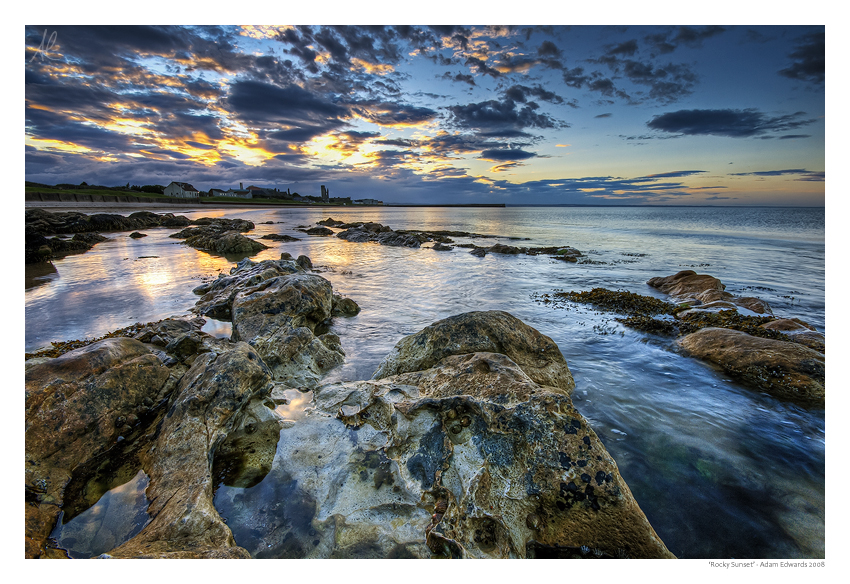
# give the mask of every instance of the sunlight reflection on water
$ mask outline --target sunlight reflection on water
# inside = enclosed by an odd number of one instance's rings
[[[362,311],[355,317],[334,319],[331,330],[340,336],[347,360],[329,376],[335,381],[367,379],[396,342],[439,319],[470,310],[506,310],[556,341],[576,378],[575,403],[608,448],[644,512],[670,550],[681,557],[823,557],[825,423],[823,412],[802,410],[731,381],[715,369],[671,351],[670,340],[627,330],[609,316],[582,305],[557,309],[532,301],[531,294],[602,287],[664,297],[644,283],[651,277],[691,269],[719,277],[733,294],[758,296],[769,302],[777,315],[795,316],[825,330],[823,210],[786,212],[782,210],[630,209],[362,209],[228,209],[217,214],[254,220],[253,239],[274,232],[300,238],[287,244],[261,240],[271,248],[252,257],[255,261],[280,258],[280,252],[309,256],[319,274],[331,281],[336,292],[356,300]],[[54,341],[97,336],[137,321],[146,322],[188,312],[198,298],[190,290],[232,268],[233,263],[187,247],[168,235],[177,230],[153,229],[140,241],[117,232],[87,253],[54,262],[56,274],[42,274],[40,284],[26,290],[26,344],[29,351]],[[580,263],[569,264],[540,256],[473,256],[460,247],[448,252],[352,243],[333,237],[311,237],[296,229],[329,217],[346,221],[376,221],[398,229],[458,230],[511,237],[530,237],[529,241],[456,237],[456,243],[575,246],[585,254]],[[284,417],[295,421],[309,402],[309,395],[294,393]],[[229,324],[208,320],[205,331],[229,337]],[[213,216],[211,209],[186,215]]]

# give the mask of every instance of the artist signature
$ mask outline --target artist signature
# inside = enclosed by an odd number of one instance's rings
[[[29,62],[32,62],[37,57],[41,57],[42,62],[46,58],[50,60],[58,60],[57,58],[51,57],[48,54],[55,44],[57,36],[57,31],[53,31],[48,38],[47,33],[49,32],[45,29],[41,42],[35,53],[31,58]]]

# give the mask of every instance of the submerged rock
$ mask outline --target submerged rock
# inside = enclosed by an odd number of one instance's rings
[[[261,236],[260,239],[266,239],[275,241],[286,242],[299,241],[299,238],[298,238],[283,234],[266,234],[268,235]]]

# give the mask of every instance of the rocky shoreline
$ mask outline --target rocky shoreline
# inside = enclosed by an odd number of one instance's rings
[[[313,272],[309,258],[284,255],[280,260],[242,261],[227,274],[196,288],[195,318],[173,318],[125,330],[128,336],[112,336],[54,357],[37,357],[26,361],[26,557],[68,557],[49,537],[58,520],[67,521],[90,505],[93,493],[103,493],[143,470],[149,481],[146,492],[150,522],[129,540],[116,533],[113,547],[99,557],[134,558],[360,557],[659,557],[673,557],[646,519],[608,452],[570,399],[574,383],[566,361],[553,341],[506,312],[471,312],[444,319],[400,341],[368,381],[325,384],[322,379],[346,358],[338,337],[327,330],[334,319],[357,314],[357,304],[334,293],[331,283]],[[239,517],[226,524],[212,500],[219,485],[250,486],[268,476],[295,489],[286,499],[239,507],[226,498],[216,503]],[[312,391],[312,403],[299,420],[285,420],[275,409],[293,391]],[[201,331],[205,315],[233,322],[231,339],[215,338]],[[273,534],[258,544],[250,531],[267,523],[271,506],[281,504]]]
[[[586,292],[560,292],[537,297],[541,302],[558,306],[566,302],[586,303],[607,311],[625,315],[615,319],[628,327],[658,335],[675,337],[674,348],[686,355],[709,362],[746,384],[780,399],[792,401],[808,407],[825,407],[825,336],[798,318],[775,317],[768,303],[756,297],[737,297],[725,291],[725,287],[719,279],[687,269],[666,277],[653,277],[646,284],[670,296],[668,301],[632,293],[599,288]]]
[[[340,338],[330,330],[335,319],[355,317],[360,309],[354,300],[340,296],[306,257],[283,253],[278,261],[242,259],[226,274],[195,288],[194,316],[130,326],[93,341],[72,341],[26,357],[25,557],[67,558],[69,551],[50,538],[58,522],[71,521],[108,491],[142,472],[146,480],[144,525],[134,532],[109,534],[101,558],[402,558],[674,558],[652,528],[606,448],[571,400],[575,383],[566,360],[553,340],[504,311],[470,312],[448,317],[398,341],[368,381],[326,382],[328,374],[347,359]],[[537,299],[547,304],[584,303],[618,314],[618,321],[637,330],[672,337],[672,349],[713,364],[758,390],[809,407],[824,407],[825,337],[799,319],[775,317],[769,304],[757,298],[732,296],[718,279],[688,270],[646,282],[669,299],[606,290],[545,294]],[[72,242],[47,235],[75,232],[83,246],[106,232],[168,227],[181,229],[170,236],[209,254],[251,256],[267,246],[243,235],[256,227],[250,221],[136,213],[129,217],[27,211],[27,254],[43,262]],[[543,255],[573,263],[583,254],[568,246],[540,248],[455,243],[453,237],[486,238],[497,236],[445,231],[397,231],[377,223],[344,223],[330,219],[299,229],[307,235],[414,248],[430,243],[437,252],[466,246],[474,254]],[[265,480],[280,486],[279,497],[255,499],[239,491]],[[217,338],[201,331],[207,317],[232,323],[230,339]],[[298,395],[311,402],[301,417],[290,419],[278,409]],[[289,241],[291,236],[275,235],[260,239]]]

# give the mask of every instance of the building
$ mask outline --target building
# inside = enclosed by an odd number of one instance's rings
[[[246,189],[232,189],[232,188],[224,193],[224,196],[250,199],[254,197],[252,197],[252,192]]]
[[[383,206],[383,202],[379,200],[373,199],[360,199],[358,200],[354,200],[352,204],[359,205],[366,205]]]
[[[192,186],[191,184],[182,182],[172,182],[163,190],[163,194],[167,196],[182,198],[199,198],[199,191]]]
[[[211,197],[222,196],[226,196],[226,191],[225,191],[221,189],[216,189],[214,188],[209,190],[209,196]]]

